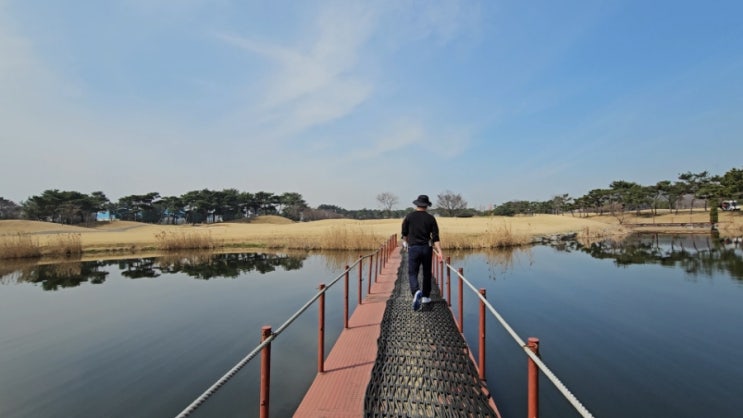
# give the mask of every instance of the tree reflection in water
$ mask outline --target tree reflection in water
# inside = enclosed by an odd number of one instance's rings
[[[217,277],[224,277],[235,278],[244,273],[256,271],[262,274],[270,273],[280,267],[286,270],[297,270],[302,268],[306,256],[280,254],[250,253],[209,254],[202,253],[176,257],[172,256],[161,257],[156,260],[156,267],[163,273],[184,273],[192,277],[206,280]]]
[[[55,290],[78,286],[86,281],[95,284],[103,283],[109,273],[109,266],[118,266],[122,276],[133,279],[158,277],[164,274],[185,274],[191,277],[204,280],[219,277],[238,278],[242,273],[255,272],[262,274],[273,272],[278,268],[286,270],[297,270],[302,268],[307,255],[297,255],[258,253],[237,253],[225,254],[203,253],[193,253],[186,255],[171,255],[155,258],[138,258],[122,260],[79,262],[69,262],[45,265],[29,264],[24,265],[18,264],[1,272],[0,284],[21,283],[41,283],[43,290]]]
[[[266,274],[281,268],[285,270],[300,270],[308,255],[304,253],[279,254],[257,253],[231,253],[227,254],[197,253],[171,255],[155,258],[139,258],[120,260],[81,262],[68,262],[44,265],[15,263],[4,265],[0,270],[0,284],[23,283],[40,283],[44,290],[54,290],[78,286],[86,281],[95,284],[103,283],[109,273],[109,266],[118,266],[122,276],[133,279],[158,277],[162,275],[179,273],[203,280],[221,277],[236,278],[244,273],[255,272]],[[613,259],[618,267],[634,264],[653,264],[681,268],[690,275],[708,275],[718,272],[725,272],[739,280],[743,280],[743,238],[721,239],[713,235],[685,234],[636,234],[620,242],[608,240],[586,244],[575,241],[563,241],[552,246],[560,251],[570,252],[581,251],[599,259]],[[531,254],[528,248],[514,248],[507,251],[485,251],[492,279],[513,267],[515,255],[526,254],[531,264]],[[358,255],[346,252],[323,253],[324,259],[336,270],[341,270],[358,260]],[[364,263],[364,279],[370,267],[368,258]],[[458,258],[459,254],[455,253],[453,259]]]
[[[713,235],[683,234],[636,234],[623,241],[617,242],[607,240],[586,245],[575,242],[566,243],[561,250],[568,251],[579,250],[599,259],[613,259],[618,266],[623,266],[635,264],[656,264],[665,266],[682,268],[689,275],[710,275],[716,272],[726,272],[739,280],[743,280],[743,249],[740,238],[727,239],[721,239]]]
[[[487,273],[490,280],[506,277],[506,273],[513,270],[518,266],[522,266],[525,264],[532,265],[534,262],[534,257],[531,246],[519,246],[515,247],[511,247],[492,249],[484,249],[476,251],[477,254],[481,254],[484,258],[485,263],[487,267]],[[451,266],[456,270],[461,266],[461,262],[465,259],[467,255],[472,254],[473,250],[454,250],[449,253],[451,258]],[[456,282],[456,273],[451,271],[452,282]],[[468,273],[465,268],[464,274],[466,278]]]
[[[97,284],[103,283],[109,272],[101,270],[105,263],[97,261],[83,263],[79,262],[69,262],[54,264],[27,266],[10,273],[10,277],[16,276],[14,281],[19,282],[41,283],[43,290],[57,290],[60,288],[67,288],[79,286],[81,283],[90,281],[90,283]]]

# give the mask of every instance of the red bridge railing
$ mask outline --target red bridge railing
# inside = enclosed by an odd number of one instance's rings
[[[271,353],[271,345],[273,341],[316,302],[318,302],[318,372],[324,372],[325,320],[325,293],[340,280],[344,278],[344,329],[348,328],[349,308],[349,291],[350,273],[354,268],[358,268],[358,305],[362,304],[362,288],[364,260],[369,258],[368,269],[368,278],[367,295],[370,291],[372,278],[376,281],[382,269],[386,264],[397,245],[397,235],[391,235],[378,250],[365,256],[360,256],[354,264],[346,266],[344,271],[327,285],[320,283],[317,294],[304,305],[273,333],[271,326],[263,326],[261,330],[261,343],[245,357],[197,398],[179,414],[176,418],[187,417],[192,413],[238,373],[245,365],[260,354],[261,358],[260,395],[259,417],[268,418],[270,409]]]
[[[540,370],[553,383],[558,390],[583,418],[594,417],[554,374],[541,359],[539,353],[539,338],[529,337],[526,344],[487,300],[485,288],[477,289],[466,279],[462,268],[456,269],[452,266],[450,257],[445,261],[434,257],[432,268],[442,294],[451,308],[452,304],[451,291],[451,273],[455,271],[458,283],[458,319],[455,318],[459,331],[463,334],[464,324],[464,314],[463,289],[465,284],[479,298],[478,362],[479,378],[485,382],[486,348],[486,311],[490,311],[514,340],[524,351],[527,356],[528,392],[527,418],[537,418],[539,409],[539,391],[538,376]]]

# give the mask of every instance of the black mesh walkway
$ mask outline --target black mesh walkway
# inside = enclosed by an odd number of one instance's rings
[[[496,413],[491,409],[484,385],[479,380],[477,371],[470,358],[468,348],[458,329],[446,302],[442,300],[434,279],[431,297],[434,301],[417,312],[412,310],[412,299],[407,278],[407,255],[404,253],[393,293],[387,304],[381,326],[377,359],[373,369],[364,404],[366,417],[497,417]]]

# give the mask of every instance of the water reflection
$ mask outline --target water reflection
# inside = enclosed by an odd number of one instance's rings
[[[235,253],[225,254],[203,253],[192,253],[152,258],[139,258],[119,260],[80,262],[70,262],[46,265],[28,264],[5,265],[0,272],[0,284],[23,283],[40,283],[44,290],[55,290],[77,286],[85,282],[99,284],[104,282],[111,266],[117,266],[122,276],[132,279],[155,278],[163,274],[181,273],[194,278],[204,280],[220,277],[237,278],[243,273],[254,272],[266,274],[281,268],[288,271],[302,269],[307,254]]]
[[[358,254],[354,252],[342,251],[324,251],[315,253],[323,257],[326,268],[331,271],[345,271],[346,266],[350,266],[357,262],[359,258],[369,254]],[[373,262],[377,264],[379,255],[375,255],[374,259],[366,257],[362,262],[362,266],[365,272],[368,272],[369,264]]]
[[[505,277],[506,273],[510,272],[520,266],[531,266],[534,261],[532,247],[528,246],[522,247],[512,247],[493,249],[484,249],[478,251],[487,267],[487,275],[489,279],[495,280],[499,277]],[[451,258],[451,266],[458,267],[462,261],[473,252],[458,250],[450,252]],[[468,272],[465,271],[465,277]]]
[[[636,234],[621,242],[607,241],[596,242],[586,246],[576,242],[567,243],[559,248],[564,251],[572,251],[577,250],[585,252],[598,259],[613,259],[618,266],[622,266],[634,264],[656,264],[669,267],[680,267],[687,273],[693,275],[710,275],[716,272],[727,272],[737,279],[743,280],[743,250],[741,238],[731,238],[721,239],[712,235],[702,235]]]
[[[104,282],[106,277],[109,273],[100,269],[105,265],[103,262],[96,261],[86,263],[74,262],[70,262],[22,268],[10,273],[8,276],[14,281],[20,283],[20,282],[41,283],[43,290],[57,290],[61,288],[66,288],[79,286],[83,282],[89,282],[95,284],[99,284]],[[5,276],[3,277],[2,283],[6,283]]]

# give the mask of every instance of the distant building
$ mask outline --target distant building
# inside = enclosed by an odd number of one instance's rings
[[[96,214],[96,221],[103,222],[115,220],[115,216],[110,213],[112,212],[108,211],[98,211]]]

